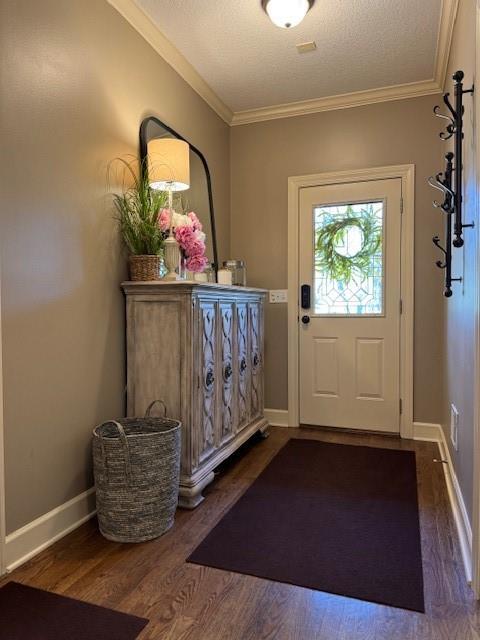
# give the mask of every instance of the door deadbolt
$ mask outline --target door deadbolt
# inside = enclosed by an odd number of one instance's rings
[[[310,295],[311,289],[309,285],[305,284],[301,286],[301,305],[302,309],[309,309],[311,305]]]
[[[305,325],[310,323],[310,317],[307,315],[303,315],[301,319],[302,323],[305,324]]]

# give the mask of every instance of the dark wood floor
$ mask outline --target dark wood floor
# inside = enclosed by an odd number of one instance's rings
[[[479,608],[466,584],[441,466],[432,460],[439,455],[435,444],[400,440],[386,437],[332,432],[309,429],[278,429],[272,429],[270,438],[247,448],[226,467],[207,491],[207,499],[194,511],[178,511],[174,528],[160,539],[139,545],[122,545],[105,541],[97,531],[95,521],[89,522],[1,581],[5,582],[10,579],[148,618],[150,623],[138,639],[206,640],[479,640],[480,621]],[[238,498],[290,437],[311,438],[329,441],[416,450],[417,456],[424,570],[426,615],[185,563],[185,559],[212,527]]]

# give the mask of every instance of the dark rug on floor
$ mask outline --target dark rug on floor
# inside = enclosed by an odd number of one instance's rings
[[[424,612],[422,561],[418,506],[415,452],[336,444],[303,439],[290,439],[246,492],[188,558],[190,562],[397,607]]]
[[[148,623],[148,620],[69,598],[14,582],[10,582],[0,589],[0,638],[13,640],[134,640]]]

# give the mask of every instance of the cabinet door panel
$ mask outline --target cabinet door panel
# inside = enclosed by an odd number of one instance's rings
[[[250,418],[254,419],[263,414],[263,335],[262,331],[263,321],[263,310],[260,302],[253,302],[248,304],[249,310],[249,335],[251,366],[251,387]]]
[[[198,440],[198,460],[200,464],[215,451],[215,437],[217,382],[216,349],[216,304],[208,301],[201,301],[199,307],[199,330],[200,345],[199,384],[199,398],[200,406]]]
[[[248,424],[250,413],[250,375],[251,371],[250,360],[248,356],[248,308],[246,303],[237,303],[236,308],[236,329],[237,351],[237,431],[238,431]]]
[[[219,306],[220,340],[220,362],[219,375],[220,397],[220,414],[218,422],[219,431],[218,436],[218,441],[221,446],[233,437],[234,433],[234,419],[235,407],[234,398],[233,341],[234,315],[234,304],[231,302],[221,302]]]

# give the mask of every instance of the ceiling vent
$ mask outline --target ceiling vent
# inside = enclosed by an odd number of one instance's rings
[[[300,43],[296,45],[297,51],[301,54],[313,51],[315,51],[317,47],[315,42],[313,41],[309,41],[311,42]]]

